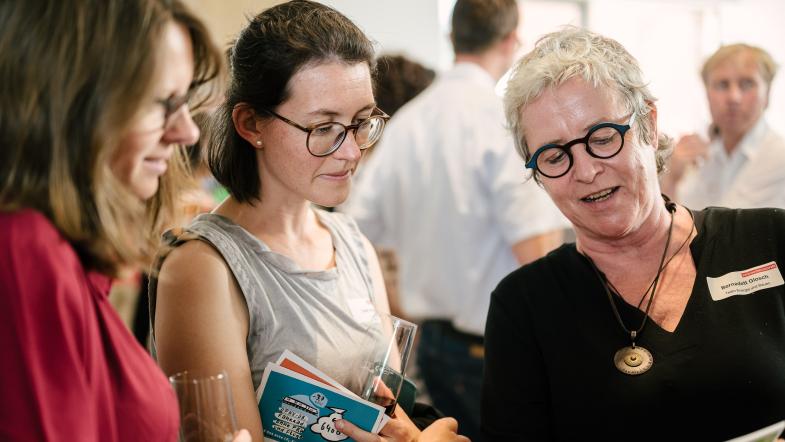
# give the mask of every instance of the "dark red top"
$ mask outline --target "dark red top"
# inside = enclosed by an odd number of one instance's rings
[[[72,247],[43,215],[30,209],[14,213],[0,213],[0,380],[0,440],[99,441],[176,441],[179,422],[176,397],[166,378],[143,347],[139,345],[111,306],[107,297],[112,282],[106,275],[85,270]]]

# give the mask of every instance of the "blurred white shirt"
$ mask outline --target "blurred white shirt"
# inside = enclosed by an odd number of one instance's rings
[[[440,77],[427,89],[395,114],[371,158],[362,167],[353,194],[343,209],[356,219],[361,229],[375,245],[393,248],[398,253],[401,306],[406,314],[416,319],[448,319],[458,329],[478,335],[483,335],[491,293],[501,279],[519,266],[511,250],[512,245],[529,237],[570,226],[548,196],[529,176],[522,160],[515,151],[510,133],[506,130],[501,99],[495,94],[493,78],[476,64],[462,63]]]
[[[699,210],[709,206],[718,206],[734,208],[749,208],[770,207],[785,208],[785,139],[771,129],[762,116],[758,122],[743,138],[735,150],[729,156],[719,136],[709,144],[709,157],[700,165],[687,171],[677,187],[677,200],[691,209]]]

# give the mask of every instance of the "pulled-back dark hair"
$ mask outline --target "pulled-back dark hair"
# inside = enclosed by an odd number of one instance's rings
[[[305,67],[332,60],[350,63],[367,63],[372,72],[374,67],[374,52],[372,43],[358,27],[341,13],[327,6],[309,0],[295,0],[269,8],[253,18],[241,32],[230,53],[230,81],[225,101],[216,113],[208,155],[208,165],[216,178],[238,202],[249,202],[260,197],[260,177],[254,147],[239,135],[232,120],[232,112],[237,104],[246,104],[261,117],[267,117],[265,110],[275,108],[291,96],[290,79]]]
[[[455,53],[477,54],[484,51],[497,42],[501,40],[515,30],[518,24],[519,13],[517,0],[457,0],[453,10],[451,24],[451,39]]]

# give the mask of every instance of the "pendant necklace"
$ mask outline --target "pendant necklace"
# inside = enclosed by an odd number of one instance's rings
[[[691,210],[686,210],[691,219],[692,223],[690,231],[685,237],[685,238],[676,250],[665,262],[662,267],[663,269],[667,268],[669,264],[679,253],[684,247],[691,238],[692,234],[695,230],[695,220]],[[643,303],[646,299],[648,295],[651,290],[654,281],[652,281],[645,292],[643,297],[639,301],[636,308],[640,309]],[[613,285],[611,281],[605,279],[605,281],[609,286],[616,294],[620,293],[618,289]]]
[[[676,208],[675,204],[666,199],[666,207],[671,217],[665,246],[656,275],[650,286],[651,291],[642,322],[637,330],[630,330],[625,326],[612,295],[609,284],[589,256],[585,255],[595,273],[600,280],[607,295],[615,317],[622,329],[630,336],[631,344],[620,349],[614,354],[614,364],[620,372],[630,375],[639,375],[644,373],[652,367],[654,360],[652,354],[647,349],[636,344],[636,340],[646,325],[649,312],[655,297],[658,283],[663,270],[672,233]],[[643,294],[645,298],[649,290]]]

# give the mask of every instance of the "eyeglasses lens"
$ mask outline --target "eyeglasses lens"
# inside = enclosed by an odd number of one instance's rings
[[[313,155],[320,156],[328,155],[334,151],[342,144],[346,137],[346,128],[342,125],[338,123],[326,123],[315,127],[310,131],[307,142],[307,146],[309,150]],[[380,137],[384,126],[384,119],[378,116],[372,116],[361,123],[357,128],[354,135],[357,144],[360,149],[366,149],[376,143]]]
[[[308,147],[312,154],[317,155],[325,155],[331,152],[336,144],[341,144],[346,135],[345,129],[342,125],[335,123],[326,123],[313,128],[310,132],[308,139]]]
[[[384,126],[384,120],[378,116],[373,116],[362,123],[358,128],[356,134],[356,140],[361,150],[369,147],[376,143],[380,137]]]
[[[602,127],[590,133],[588,137],[588,143],[587,147],[590,154],[598,158],[602,158],[606,159],[615,156],[621,149],[623,145],[623,136],[616,128],[610,127]],[[566,173],[572,165],[572,163],[566,150],[561,147],[552,147],[541,152],[537,159],[537,167],[540,172],[546,176],[553,177],[557,177]]]

